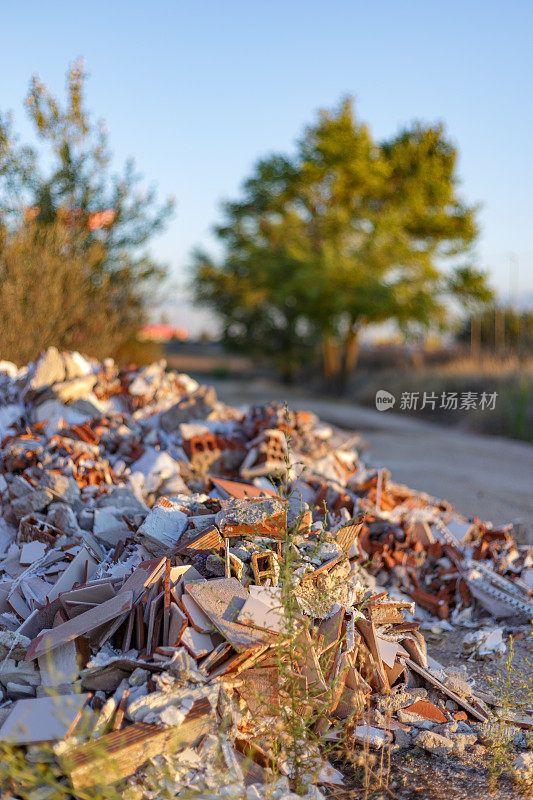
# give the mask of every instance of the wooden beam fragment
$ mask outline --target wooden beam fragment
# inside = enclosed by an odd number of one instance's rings
[[[160,755],[173,753],[186,747],[195,746],[204,735],[215,732],[216,723],[212,715],[210,705],[207,699],[197,700],[181,725],[167,728],[141,723],[130,725],[123,730],[112,732],[90,742],[77,746],[61,757],[61,764],[75,791],[94,786],[110,784],[131,775],[148,760]]]
[[[480,722],[486,722],[488,718],[485,714],[483,714],[448,688],[432,675],[429,670],[424,668],[417,664],[409,658],[404,658],[400,653],[399,657],[410,669],[418,674],[437,689],[442,692],[473,717]]]

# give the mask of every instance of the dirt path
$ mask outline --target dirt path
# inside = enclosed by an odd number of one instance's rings
[[[285,388],[261,382],[209,381],[214,384],[221,399],[234,405],[275,400],[316,413],[325,421],[360,432],[368,444],[365,460],[369,463],[390,468],[394,480],[450,501],[467,517],[477,516],[495,523],[521,522],[528,542],[533,542],[533,446],[496,437],[487,437],[471,434],[386,411],[382,412],[339,401],[312,398]]]

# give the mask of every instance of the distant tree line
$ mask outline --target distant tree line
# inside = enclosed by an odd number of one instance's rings
[[[171,200],[159,206],[153,190],[142,191],[132,161],[128,161],[119,175],[113,173],[104,123],[92,120],[86,108],[85,95],[86,76],[82,62],[73,63],[68,72],[65,104],[52,95],[36,75],[32,78],[25,104],[40,144],[37,148],[19,143],[13,131],[12,118],[0,111],[0,357],[22,363],[34,357],[43,347],[75,348],[99,357],[112,354],[133,335],[145,319],[146,306],[165,274],[164,267],[150,257],[147,247],[152,236],[163,229],[172,209]]]
[[[484,353],[506,358],[511,356],[522,358],[533,355],[533,310],[518,310],[512,307],[500,305],[495,305],[484,309],[480,313],[473,315],[466,319],[458,334],[458,340],[469,344],[473,357],[478,358]]]

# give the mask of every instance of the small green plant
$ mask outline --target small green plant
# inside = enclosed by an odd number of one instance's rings
[[[497,712],[495,721],[491,723],[492,727],[488,742],[490,757],[488,772],[489,788],[494,791],[501,776],[509,771],[509,767],[513,760],[513,732],[511,728],[514,718],[524,712],[533,702],[533,662],[524,659],[526,668],[517,666],[513,636],[509,640],[509,650],[502,669],[493,677],[488,678],[489,682],[498,696],[501,704]],[[529,745],[533,747],[533,741],[530,735]]]
[[[510,390],[508,399],[507,418],[507,434],[513,438],[526,441],[530,439],[531,435],[528,428],[528,415],[532,394],[531,386],[529,386],[523,375],[518,384]]]
[[[20,800],[70,800],[73,796],[79,800],[122,800],[123,794],[112,784],[101,788],[80,790],[74,793],[57,758],[52,745],[46,744],[33,747],[28,752],[23,748],[3,742],[0,745],[0,789],[2,798],[20,798]]]

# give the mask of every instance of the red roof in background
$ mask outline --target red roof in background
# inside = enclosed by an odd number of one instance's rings
[[[189,333],[187,328],[181,326],[177,327],[167,324],[150,324],[142,327],[139,332],[139,337],[142,339],[158,341],[168,341],[174,338],[185,340],[189,338]]]

